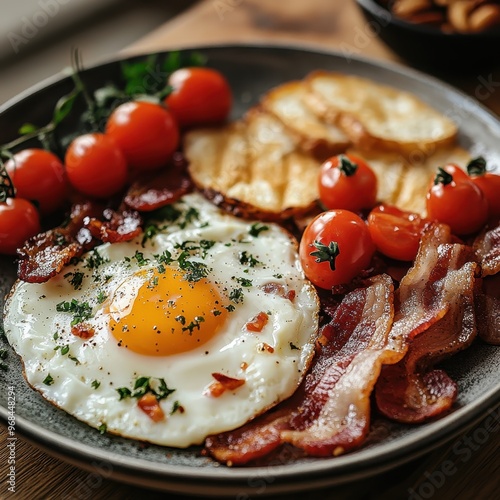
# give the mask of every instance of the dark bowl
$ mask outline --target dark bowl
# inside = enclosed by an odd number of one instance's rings
[[[407,62],[422,69],[448,71],[469,71],[491,69],[500,67],[500,29],[494,29],[478,33],[444,33],[439,28],[429,25],[409,23],[397,17],[374,0],[355,0],[375,33],[397,54]]]

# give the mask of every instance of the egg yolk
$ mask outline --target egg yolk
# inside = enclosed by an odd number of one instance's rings
[[[166,267],[164,273],[153,270],[140,271],[123,282],[114,293],[109,306],[110,321],[109,328],[120,345],[137,353],[154,356],[166,356],[185,352],[199,347],[214,337],[224,323],[228,313],[215,286],[204,278],[194,283],[187,281],[180,270]]]

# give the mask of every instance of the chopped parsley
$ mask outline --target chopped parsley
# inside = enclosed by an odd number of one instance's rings
[[[71,322],[71,327],[86,320],[92,318],[92,309],[88,303],[88,302],[79,303],[76,299],[72,299],[71,302],[65,301],[60,303],[56,305],[56,311],[61,312],[72,313],[74,316]]]
[[[252,254],[248,254],[247,250],[239,253],[239,260],[242,265],[247,265],[250,267],[254,267],[258,264],[260,263]]]
[[[93,380],[91,384],[91,387],[94,389],[98,389],[100,387],[101,383],[101,382],[97,380]]]
[[[98,428],[98,430],[101,434],[105,434],[107,431],[107,425],[106,423],[102,423]]]
[[[257,222],[253,224],[252,225],[249,231],[249,234],[254,237],[259,237],[260,233],[264,231],[269,230],[269,226],[263,224],[258,222]]]
[[[76,273],[69,272],[64,275],[64,278],[69,278],[69,283],[73,286],[75,290],[79,290],[81,287],[83,282],[84,274],[85,273],[79,272],[74,272]]]
[[[170,413],[170,415],[172,415],[177,412],[184,413],[184,407],[181,406],[178,400],[175,400],[173,404]]]
[[[149,223],[145,226],[144,231],[143,237],[142,239],[141,244],[144,248],[146,242],[151,239],[160,232],[160,230],[159,226],[153,223]]]
[[[190,282],[197,282],[209,275],[209,269],[207,265],[203,263],[188,260],[190,254],[186,251],[183,251],[179,256],[177,260],[181,269],[185,272],[185,279]]]
[[[97,296],[97,300],[98,304],[101,304],[106,300],[107,296],[104,292],[100,291]]]
[[[109,261],[108,260],[101,256],[95,248],[86,260],[85,267],[91,269],[96,269],[100,267],[100,266],[105,263]]]
[[[149,261],[149,259],[145,258],[143,253],[137,250],[134,255],[133,257],[137,262],[139,266],[143,266],[147,264]]]
[[[236,288],[231,291],[229,295],[229,299],[233,302],[237,304],[243,302],[244,297],[243,294],[243,290],[240,288]]]
[[[176,390],[174,389],[169,389],[163,378],[157,378],[155,383],[151,386],[152,377],[139,377],[135,382],[132,390],[125,387],[118,388],[117,391],[120,396],[120,400],[132,397],[135,398],[140,398],[148,393],[152,393],[156,398],[159,401],[166,398]]]
[[[49,373],[45,378],[42,383],[48,386],[52,385],[54,382],[54,381],[53,377]]]
[[[163,264],[168,265],[172,263],[174,259],[173,260],[172,255],[170,251],[166,250],[161,254],[157,255],[154,255],[154,257],[157,261],[159,264]]]
[[[188,325],[187,326],[182,328],[182,331],[189,331],[191,335],[192,334],[195,328],[200,329],[200,323],[204,322],[205,320],[203,316],[196,316],[192,322]]]
[[[64,345],[66,346],[62,346],[60,351],[62,355],[64,355],[68,354],[69,350],[69,345]]]
[[[248,288],[252,286],[252,282],[250,279],[238,277],[236,277],[232,278],[244,287]]]
[[[176,317],[175,316],[175,321],[179,322],[180,323],[182,324],[180,325],[185,325],[186,323],[186,318],[184,316],[180,315]]]
[[[290,341],[289,344],[291,350],[300,350],[300,348],[298,347]]]

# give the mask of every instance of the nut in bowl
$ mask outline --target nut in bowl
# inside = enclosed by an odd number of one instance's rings
[[[447,71],[478,70],[497,67],[499,63],[494,54],[494,49],[500,43],[500,2],[481,0],[355,0],[367,20],[383,41],[403,59],[424,69],[437,69]]]

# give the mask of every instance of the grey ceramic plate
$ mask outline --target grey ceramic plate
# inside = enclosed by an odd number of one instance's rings
[[[282,492],[343,483],[384,471],[420,455],[457,435],[496,407],[500,400],[500,383],[498,376],[500,349],[480,343],[446,363],[446,369],[459,385],[459,397],[452,413],[438,421],[415,427],[392,424],[384,420],[375,420],[368,442],[362,449],[344,456],[328,459],[297,459],[287,450],[274,457],[272,464],[264,467],[226,468],[202,457],[198,448],[178,450],[154,446],[143,447],[139,443],[117,437],[103,435],[47,403],[25,384],[18,356],[0,339],[0,348],[8,350],[8,371],[0,371],[0,418],[7,422],[7,387],[14,387],[16,395],[16,431],[52,453],[85,468],[94,473],[164,490],[203,495],[231,495]],[[427,76],[405,69],[358,59],[348,59],[338,54],[280,47],[246,46],[199,48],[208,58],[208,64],[223,71],[230,80],[236,100],[234,118],[256,102],[261,94],[273,86],[288,80],[301,78],[311,71],[319,68],[356,74],[411,91],[454,119],[460,127],[460,143],[475,152],[484,154],[498,163],[500,136],[500,122],[476,102],[451,88]],[[71,89],[71,82],[62,75],[29,91],[0,108],[0,145],[12,138],[21,124],[26,122],[45,123],[57,98]],[[83,76],[88,85],[96,87],[119,78],[119,64],[115,61],[85,71]],[[0,306],[15,277],[15,269],[12,260],[3,258],[0,263]]]

